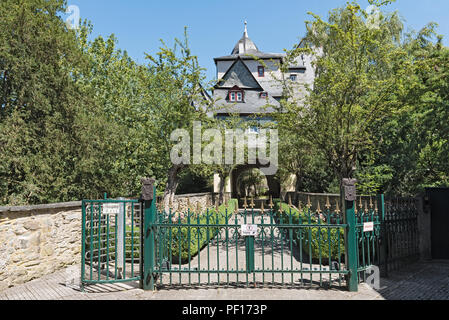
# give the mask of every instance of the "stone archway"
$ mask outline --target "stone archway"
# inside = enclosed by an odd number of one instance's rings
[[[239,165],[234,168],[231,173],[231,180],[230,182],[231,186],[232,198],[239,198],[238,189],[238,179],[241,174],[248,170],[255,169],[260,169],[264,167],[259,164],[246,164],[244,165]],[[269,196],[273,198],[279,198],[280,196],[281,186],[279,181],[277,177],[273,175],[270,176],[266,175],[265,177],[267,181],[269,191],[268,192]]]

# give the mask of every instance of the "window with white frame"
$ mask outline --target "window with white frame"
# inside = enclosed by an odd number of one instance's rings
[[[229,94],[229,101],[232,102],[243,102],[243,92],[241,91],[230,91]]]

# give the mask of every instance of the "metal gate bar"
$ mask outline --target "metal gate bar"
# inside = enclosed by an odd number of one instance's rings
[[[171,285],[219,285],[223,283],[221,276],[224,275],[226,285],[258,285],[262,284],[299,285],[307,283],[311,286],[316,281],[321,286],[326,284],[330,287],[335,280],[341,286],[343,282],[342,277],[348,275],[349,271],[342,262],[344,251],[344,231],[347,227],[339,213],[331,212],[329,207],[324,214],[319,210],[313,213],[310,205],[303,212],[282,202],[278,204],[279,210],[270,209],[259,212],[253,208],[237,211],[236,200],[232,200],[227,205],[201,210],[188,209],[184,212],[153,210],[157,218],[145,229],[155,234],[155,265],[145,267],[150,270],[148,274],[161,285],[167,284]],[[260,232],[254,237],[244,237],[239,233],[242,224],[256,224]],[[293,251],[299,251],[300,258],[293,257]],[[271,274],[271,281],[267,282],[266,275]],[[263,255],[254,255],[254,248]],[[290,281],[286,281],[285,275],[289,275]],[[201,275],[208,275],[203,281]],[[177,275],[176,283],[173,275]],[[296,280],[295,275],[301,275]]]
[[[116,283],[140,280],[140,270],[136,271],[135,263],[140,262],[140,255],[142,242],[140,240],[140,226],[141,212],[140,208],[141,204],[138,200],[118,200],[107,199],[103,200],[82,200],[82,209],[81,284]]]

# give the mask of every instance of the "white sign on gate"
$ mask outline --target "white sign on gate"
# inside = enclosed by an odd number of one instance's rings
[[[241,235],[244,236],[255,236],[257,235],[258,227],[259,226],[255,225],[243,224],[245,225],[241,225]]]
[[[363,231],[366,232],[372,232],[374,229],[374,222],[366,222],[365,224],[364,222],[363,228],[364,226]]]
[[[102,213],[108,215],[112,215],[119,214],[120,212],[120,204],[118,203],[105,203],[104,205],[103,203],[103,208]]]

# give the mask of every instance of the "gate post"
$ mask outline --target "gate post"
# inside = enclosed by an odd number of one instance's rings
[[[388,233],[386,228],[385,215],[385,198],[384,194],[380,194],[378,197],[378,202],[379,214],[381,221],[381,240],[380,263],[384,266],[383,271],[383,276],[388,277]]]
[[[355,210],[356,190],[355,186],[356,180],[354,179],[343,179],[344,192],[345,204],[345,218],[347,226],[346,245],[346,258],[347,268],[349,272],[347,284],[348,284],[348,290],[351,292],[358,292],[358,258],[357,254],[356,223]]]
[[[155,286],[155,272],[154,274],[155,266],[155,235],[154,224],[156,221],[156,190],[154,186],[155,179],[142,179],[142,195],[141,195],[143,215],[144,227],[141,233],[143,232],[144,241],[143,248],[143,265],[143,269],[141,272],[141,278],[144,290],[154,290]]]

